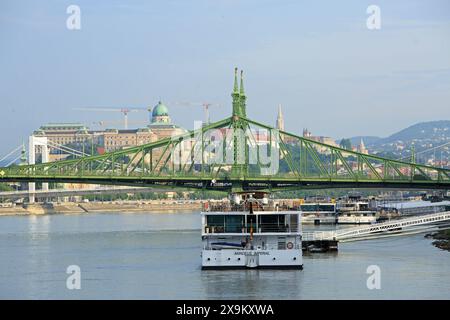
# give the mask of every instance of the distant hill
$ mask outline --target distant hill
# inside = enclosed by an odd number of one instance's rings
[[[442,120],[438,121],[422,122],[410,126],[384,138],[369,136],[359,136],[350,138],[353,146],[358,146],[362,137],[366,147],[371,154],[377,154],[388,158],[397,159],[401,159],[410,157],[411,146],[414,145],[416,152],[420,157],[418,161],[425,164],[433,158],[444,162],[450,160],[450,148],[446,145],[450,140],[450,120]],[[438,146],[443,146],[442,148],[434,149]],[[428,152],[424,151],[431,150]]]
[[[440,121],[434,121],[417,123],[398,132],[393,134],[386,138],[377,141],[377,143],[391,143],[397,141],[410,142],[413,140],[446,140],[450,139],[450,120],[442,120]]]
[[[359,145],[361,138],[362,138],[366,146],[378,147],[381,146],[399,141],[410,144],[413,140],[420,141],[434,141],[434,142],[450,140],[450,120],[440,120],[438,121],[422,122],[410,126],[384,138],[373,136],[356,136],[350,138],[352,145]],[[337,141],[339,144],[340,140]]]

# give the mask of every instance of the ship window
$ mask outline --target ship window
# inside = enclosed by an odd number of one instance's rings
[[[335,210],[335,209],[334,205],[319,205],[319,210],[317,211],[321,211],[334,212]]]
[[[220,233],[224,232],[229,233],[242,233],[242,228],[244,224],[244,216],[236,215],[207,215],[207,226],[215,233]]]
[[[319,211],[334,212],[335,210],[335,206],[331,204],[307,204],[305,205],[301,205],[300,207],[302,211],[307,212]]]
[[[207,226],[215,233],[217,233],[224,232],[225,216],[223,215],[209,215],[211,216],[207,216]]]
[[[297,232],[298,230],[298,216],[296,215],[290,215],[290,231],[293,232]]]
[[[368,210],[368,204],[360,204],[360,210],[363,211]]]
[[[306,212],[317,211],[318,211],[317,205],[301,205],[301,210]]]
[[[259,225],[261,232],[286,232],[286,226],[285,215],[260,215],[259,218],[260,218]]]
[[[225,232],[230,233],[240,233],[242,232],[242,228],[244,224],[244,216],[236,215],[227,215],[229,216],[225,216]]]

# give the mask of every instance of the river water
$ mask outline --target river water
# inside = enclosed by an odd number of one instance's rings
[[[115,214],[109,213],[72,215],[12,216],[0,217],[0,299],[220,299],[450,299],[450,253],[431,246],[431,240],[418,235],[340,244],[338,253],[309,254],[304,256],[304,270],[256,270],[202,271],[200,267],[200,213],[125,213]],[[78,265],[81,271],[81,290],[70,290],[66,288],[67,268],[71,265]],[[381,288],[369,290],[366,283],[369,276],[366,269],[371,265],[377,265],[380,269]]]

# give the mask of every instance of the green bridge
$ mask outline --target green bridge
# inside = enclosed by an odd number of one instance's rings
[[[248,118],[246,112],[246,99],[241,71],[240,86],[236,69],[232,95],[232,113],[231,117],[198,128],[181,135],[159,140],[155,142],[100,155],[81,157],[75,159],[20,166],[15,165],[0,168],[0,182],[63,182],[116,185],[149,186],[192,189],[241,190],[270,190],[310,188],[353,188],[450,189],[450,169],[439,168],[415,163],[413,158],[410,163],[357,152],[329,145],[287,132],[281,131]]]

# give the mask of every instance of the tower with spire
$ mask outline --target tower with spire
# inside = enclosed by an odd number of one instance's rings
[[[25,145],[26,144],[22,143],[22,147],[20,161],[20,165],[24,165],[28,164],[28,161],[26,153]]]
[[[234,132],[233,137],[234,159],[231,172],[233,176],[244,177],[248,172],[248,149],[246,148],[247,144],[247,137],[240,137],[238,133],[242,130],[245,132],[248,128],[248,123],[241,118],[246,118],[246,97],[244,89],[243,76],[243,72],[241,69],[240,78],[240,87],[238,81],[238,68],[235,68],[233,91],[231,95],[232,99],[232,124]],[[245,147],[243,149],[238,147],[242,145]],[[245,139],[243,142],[238,139]]]
[[[238,80],[238,68],[235,68],[234,85],[232,95],[231,93],[232,98],[232,102],[233,116],[242,117],[246,117],[246,97],[244,89],[243,75],[243,71],[241,69],[240,76],[240,85],[239,87]]]
[[[231,95],[232,97],[232,110],[233,116],[239,116],[241,112],[240,111],[240,94],[238,84],[238,80],[237,75],[238,69],[236,66],[235,70],[234,79],[234,85],[233,90]]]
[[[361,137],[360,143],[358,147],[358,151],[361,153],[366,154],[368,154],[368,150],[366,148],[362,138]]]
[[[239,92],[240,101],[241,115],[244,117],[246,117],[246,97],[244,89],[243,76],[243,70],[241,70],[240,79],[240,94]]]
[[[284,131],[284,120],[282,112],[281,103],[278,107],[278,113],[276,123],[276,128],[279,130]]]

